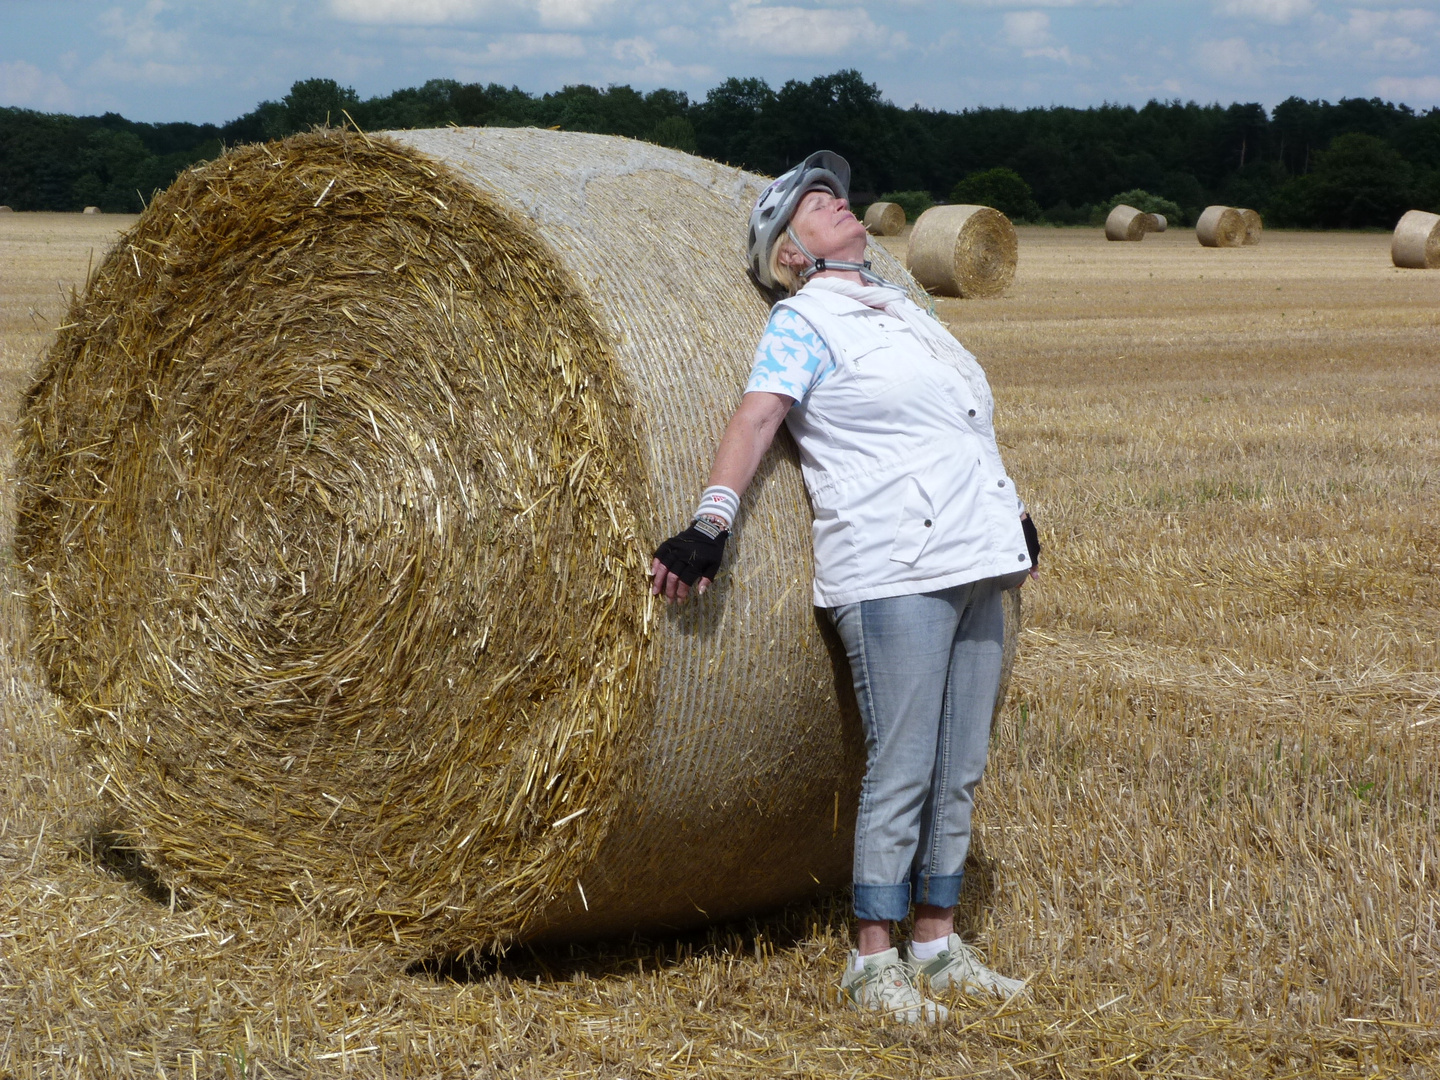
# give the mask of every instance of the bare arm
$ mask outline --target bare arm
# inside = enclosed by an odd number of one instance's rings
[[[745,395],[728,423],[718,448],[707,485],[723,485],[742,495],[753,478],[760,461],[794,401],[788,396],[764,392],[752,392]],[[652,594],[663,596],[667,601],[688,599],[690,588],[658,560],[652,560]],[[697,592],[703,593],[711,581],[703,577],[697,584]]]

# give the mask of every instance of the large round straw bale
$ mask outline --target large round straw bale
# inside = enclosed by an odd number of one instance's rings
[[[671,609],[647,597],[648,552],[689,513],[769,310],[743,273],[743,223],[764,179],[639,141],[527,129],[448,129],[369,138],[330,130],[238,150],[181,176],[119,241],[66,321],[26,402],[17,549],[32,574],[33,641],[70,722],[84,732],[97,777],[142,852],[167,882],[256,904],[302,902],[408,958],[514,941],[677,927],[763,908],[848,879],[855,798],[864,755],[841,657],[810,603],[809,512],[793,444],[779,439],[744,502],[728,568],[704,600]],[[895,260],[872,250],[879,272],[914,288]],[[1019,598],[1009,596],[1012,658]]]
[[[1239,212],[1243,218],[1244,230],[1243,245],[1255,245],[1260,242],[1263,231],[1263,221],[1261,215],[1256,211],[1246,208],[1240,208]]]
[[[1150,227],[1150,231],[1159,233],[1163,233],[1167,230],[1168,224],[1167,218],[1163,215],[1159,214],[1150,214],[1149,216],[1152,220]]]
[[[1108,241],[1142,241],[1147,231],[1157,231],[1153,227],[1155,223],[1153,216],[1125,204],[1117,204],[1108,215],[1105,224],[1105,234]]]
[[[1392,240],[1392,262],[1396,267],[1422,269],[1440,268],[1440,215],[1418,210],[1409,210],[1401,217],[1395,228]]]
[[[863,220],[866,228],[872,235],[885,236],[897,235],[902,231],[906,222],[905,210],[896,203],[880,201],[871,204],[867,209]]]
[[[8,205],[0,205],[0,213],[13,213],[13,208]]]
[[[1213,205],[1206,208],[1197,221],[1196,234],[1200,245],[1208,247],[1232,247],[1241,246],[1245,241],[1246,226],[1242,212],[1230,207]]]
[[[97,215],[101,213],[100,207],[91,205],[84,207],[82,213],[85,215]]]
[[[907,269],[924,288],[939,295],[979,298],[1001,295],[1013,281],[1018,258],[1018,239],[1014,227],[1006,216],[993,208],[962,204],[931,207],[915,223],[907,248]]]

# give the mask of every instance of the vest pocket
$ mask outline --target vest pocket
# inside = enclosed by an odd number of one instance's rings
[[[930,498],[916,478],[908,477],[905,482],[905,493],[889,558],[893,561],[911,565],[919,558],[935,531],[934,509]]]

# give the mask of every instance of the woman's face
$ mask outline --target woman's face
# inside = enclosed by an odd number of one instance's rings
[[[815,257],[845,261],[862,261],[866,246],[867,234],[863,224],[850,211],[848,201],[837,197],[827,190],[815,190],[805,194],[792,217],[790,225],[803,244]],[[801,269],[807,264],[807,260],[792,248],[781,253],[782,261]]]

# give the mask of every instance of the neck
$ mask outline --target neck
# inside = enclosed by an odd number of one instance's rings
[[[862,286],[867,284],[863,277],[856,271],[836,270],[827,270],[812,276],[811,280],[822,278],[832,278],[847,281]],[[859,259],[846,259],[845,261],[862,261]]]

